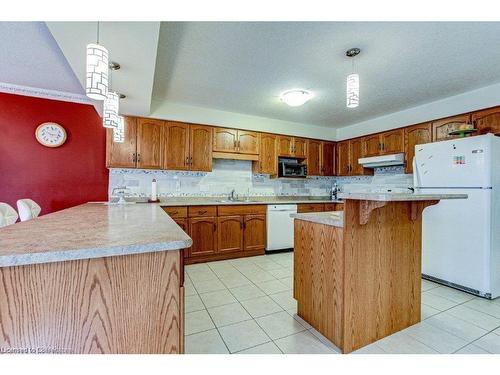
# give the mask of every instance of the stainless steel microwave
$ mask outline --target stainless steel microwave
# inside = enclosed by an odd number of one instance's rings
[[[278,177],[307,177],[307,165],[301,164],[298,160],[294,159],[281,159],[280,157],[278,164]]]

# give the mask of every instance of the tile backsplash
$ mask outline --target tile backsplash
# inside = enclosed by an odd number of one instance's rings
[[[310,177],[306,179],[283,179],[271,178],[267,175],[253,174],[251,162],[246,161],[214,159],[212,172],[171,171],[161,170],[123,169],[110,169],[109,180],[109,195],[111,195],[114,188],[124,186],[128,189],[127,196],[149,196],[151,192],[151,183],[153,178],[157,180],[158,196],[163,197],[202,197],[223,196],[228,194],[234,189],[238,195],[263,196],[327,196],[335,180],[346,191],[391,187],[399,187],[406,188],[412,185],[411,175],[405,175],[403,169],[398,167],[382,168],[375,169],[375,176],[343,177]]]

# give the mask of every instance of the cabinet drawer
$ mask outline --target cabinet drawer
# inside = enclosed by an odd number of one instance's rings
[[[324,211],[336,211],[336,204],[334,203],[325,203],[324,206]]]
[[[187,216],[187,207],[183,206],[179,207],[170,206],[172,207],[162,207],[162,208],[170,217],[175,218],[186,218]]]
[[[266,205],[225,205],[223,206],[218,206],[218,216],[244,215],[251,214],[266,214]]]
[[[324,204],[322,203],[312,203],[308,204],[299,204],[297,205],[297,209],[298,213],[316,212],[320,212],[324,211]]]
[[[189,207],[188,208],[188,216],[191,217],[205,217],[216,216],[216,212],[217,212],[216,206],[191,206]]]

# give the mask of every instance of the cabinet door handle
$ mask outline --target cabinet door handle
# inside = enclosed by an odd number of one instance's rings
[[[208,212],[205,210],[201,211],[199,211],[199,215],[202,215]]]
[[[137,161],[136,156],[136,155],[137,154],[133,153],[132,161],[135,162]]]
[[[234,149],[238,148],[237,147],[237,142],[238,141],[234,140],[233,145]]]
[[[140,162],[140,155],[138,152],[137,157],[137,162]]]
[[[214,232],[218,231],[217,230],[217,225],[215,222],[214,227]]]
[[[192,165],[193,164],[192,160],[192,156],[190,157],[189,158],[189,164]]]
[[[189,157],[186,157],[184,164],[185,165],[189,164]]]

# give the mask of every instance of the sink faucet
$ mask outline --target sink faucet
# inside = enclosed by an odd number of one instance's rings
[[[119,199],[117,203],[126,203],[126,201],[124,197],[125,195],[126,190],[129,190],[124,186],[120,186],[122,187],[117,187],[112,190],[112,196],[118,195]],[[116,191],[116,195],[115,193]]]
[[[229,194],[228,196],[228,200],[233,201],[237,200],[236,199],[235,190],[234,188]]]

